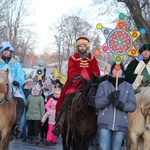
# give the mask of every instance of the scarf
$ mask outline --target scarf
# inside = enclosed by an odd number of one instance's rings
[[[80,50],[78,50],[78,54],[84,59],[87,59],[88,55],[87,51],[86,50],[83,54]]]
[[[50,89],[46,88],[43,88],[43,93],[45,97],[44,102],[45,100],[45,103],[49,100],[47,99],[49,95],[50,95],[54,93],[54,87],[52,85]]]
[[[109,75],[108,80],[116,89],[116,78],[115,78],[111,76],[110,77]],[[122,78],[118,78],[118,86],[123,82],[125,81],[125,78],[121,77]]]

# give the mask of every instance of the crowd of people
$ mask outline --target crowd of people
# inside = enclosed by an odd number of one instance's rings
[[[88,38],[84,37],[81,37],[76,40],[75,53],[69,58],[68,65],[68,72],[66,84],[62,85],[59,79],[55,80],[50,79],[46,79],[43,81],[39,81],[37,76],[25,80],[24,77],[23,71],[20,64],[13,57],[13,53],[14,49],[9,42],[5,42],[1,43],[0,50],[2,53],[0,60],[0,68],[4,69],[9,68],[10,70],[9,79],[13,86],[12,93],[16,98],[18,103],[17,108],[17,115],[14,130],[14,134],[22,136],[22,141],[29,141],[29,143],[39,144],[42,140],[46,139],[46,145],[53,146],[57,144],[57,139],[61,132],[63,123],[68,109],[71,104],[76,91],[91,81],[91,76],[93,75],[97,78],[101,77],[97,59],[89,52],[90,46],[90,42]],[[146,43],[141,46],[139,52],[144,58],[140,60],[134,59],[125,69],[123,63],[120,64],[120,68],[116,70],[116,63],[112,62],[110,71],[105,80],[99,84],[95,99],[95,106],[98,112],[98,117],[97,121],[98,127],[98,138],[99,150],[120,150],[128,124],[128,112],[134,112],[136,108],[136,101],[135,94],[140,91],[140,87],[148,85],[150,80],[150,43]]]
[[[46,139],[46,145],[49,145],[54,146],[57,142],[57,138],[52,132],[55,122],[55,117],[56,105],[61,92],[61,88],[59,86],[63,84],[59,83],[54,83],[52,85],[52,80],[50,79],[46,79],[41,86],[37,76],[33,77],[35,78],[30,78],[26,80],[24,85],[23,86],[23,91],[25,95],[26,99],[26,105],[25,122],[26,122],[22,132],[22,141],[29,141],[29,143],[33,143],[38,144],[45,139]],[[57,81],[58,82],[58,78]]]

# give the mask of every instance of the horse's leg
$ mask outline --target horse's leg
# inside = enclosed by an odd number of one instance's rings
[[[0,146],[1,150],[8,150],[9,146],[9,142],[10,138],[11,128],[10,127],[8,128],[4,128],[1,133],[1,138],[2,136],[1,143],[1,148]]]
[[[63,150],[70,150],[71,146],[71,140],[72,142],[71,138],[72,140],[71,134],[69,134],[69,139],[68,137],[67,146],[66,143],[66,134],[64,132],[62,135],[62,140]]]
[[[84,138],[78,137],[74,137],[73,140],[73,150],[88,150],[89,148],[89,140],[87,141],[83,141]]]
[[[134,133],[130,133],[131,145],[131,149],[133,150],[137,150],[137,137]]]

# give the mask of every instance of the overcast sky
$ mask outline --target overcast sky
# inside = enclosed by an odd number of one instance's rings
[[[88,7],[93,2],[90,0],[33,0],[33,2],[31,6],[31,8],[34,12],[34,15],[30,15],[32,16],[28,17],[28,21],[31,21],[34,25],[35,23],[34,30],[39,33],[38,34],[40,37],[40,41],[39,39],[40,44],[39,45],[39,49],[41,49],[47,45],[48,45],[49,39],[47,34],[49,30],[48,31],[48,26],[52,24],[57,21],[58,18],[64,14],[66,14],[70,11],[77,8],[83,8],[83,9]]]

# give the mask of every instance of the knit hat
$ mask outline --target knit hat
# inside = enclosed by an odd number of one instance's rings
[[[25,83],[29,83],[29,82],[33,83],[33,79],[30,78],[26,80]]]
[[[34,85],[33,85],[32,89],[32,95],[34,95],[34,92],[33,91],[36,90],[39,92],[35,95],[39,95],[41,88],[40,90],[40,85],[38,84]]]
[[[139,53],[141,53],[146,50],[150,51],[150,43],[144,43],[146,44],[142,44],[141,48],[139,49]]]
[[[112,70],[113,70],[116,64],[114,61],[111,66],[110,72],[112,75]],[[120,65],[122,72],[123,75],[124,73],[124,66],[122,62],[121,61]]]
[[[35,90],[40,91],[41,89],[40,90],[40,85],[38,84],[34,85],[33,84],[32,90]]]
[[[54,93],[60,94],[61,93],[61,89],[59,88],[55,88],[55,92]]]
[[[12,52],[14,51],[14,49],[10,43],[5,41],[6,42],[2,42],[0,45],[0,51],[9,50]]]
[[[51,80],[45,80],[44,84],[46,85],[49,84],[51,85],[51,83],[52,85]]]
[[[82,44],[85,44],[88,50],[90,47],[90,42],[88,38],[84,37],[81,37],[76,40],[75,49],[78,50],[78,46]]]

